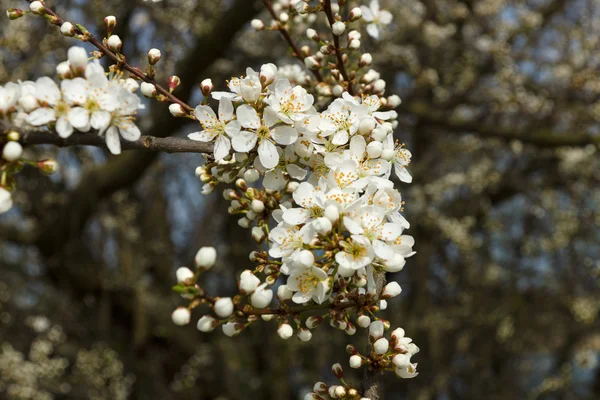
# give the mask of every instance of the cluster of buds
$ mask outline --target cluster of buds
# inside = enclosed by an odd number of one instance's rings
[[[318,382],[313,386],[313,390],[305,395],[304,400],[331,400],[335,399],[350,400],[371,400],[368,398],[363,396],[360,390],[357,389],[348,384],[344,378],[343,367],[339,364],[334,364],[332,367],[332,371],[341,384],[329,385],[323,382]]]
[[[352,345],[348,345],[346,349],[350,355],[349,362],[351,368],[360,368],[365,365],[372,371],[394,371],[397,376],[404,379],[412,378],[418,375],[416,371],[417,363],[411,363],[411,357],[419,352],[419,348],[413,343],[411,338],[405,336],[405,331],[401,328],[397,328],[391,332],[389,340],[384,337],[385,330],[390,328],[389,322],[380,320],[377,320],[370,323],[369,328],[370,354],[367,356],[363,355]]]

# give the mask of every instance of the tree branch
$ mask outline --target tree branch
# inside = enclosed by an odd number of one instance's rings
[[[156,151],[170,153],[212,153],[213,147],[213,143],[206,143],[183,138],[173,137],[169,137],[163,138],[151,136],[142,136],[139,140],[131,142],[121,139],[121,146],[122,150],[137,150]],[[62,138],[53,132],[45,131],[30,131],[21,134],[20,143],[24,145],[32,145],[47,144],[59,147],[65,147],[81,145],[106,148],[104,137],[91,133],[78,133],[66,138]]]

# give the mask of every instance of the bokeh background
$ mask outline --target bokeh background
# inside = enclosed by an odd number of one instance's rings
[[[600,399],[600,183],[600,0],[381,0],[382,6],[394,13],[394,22],[378,43],[363,35],[363,48],[373,54],[374,66],[388,82],[387,93],[403,97],[396,136],[413,152],[412,185],[399,184],[417,253],[395,277],[405,290],[384,313],[393,324],[402,326],[422,349],[416,357],[421,375],[412,380],[383,377],[384,399]],[[320,326],[311,342],[282,341],[274,334],[276,323],[255,324],[236,339],[172,325],[169,314],[182,301],[170,292],[176,267],[191,264],[197,248],[213,243],[219,250],[219,266],[201,279],[210,293],[231,294],[252,246],[248,234],[230,217],[218,191],[204,198],[193,170],[203,162],[199,154],[172,155],[131,152],[113,158],[101,149],[40,147],[29,149],[30,155],[56,157],[63,169],[51,178],[26,168],[20,176],[15,209],[0,217],[0,399],[299,399],[318,380],[335,383],[329,367],[337,361],[348,369],[344,344],[365,342]],[[124,52],[134,64],[141,65],[150,46],[162,49],[159,80],[175,72],[184,81],[176,94],[194,104],[200,99],[198,83],[209,76],[220,90],[226,79],[267,62],[296,64],[278,33],[249,30],[251,18],[268,19],[260,0],[167,0],[157,3],[128,0],[64,0],[47,2],[65,19],[80,22],[101,37],[103,16],[114,14],[119,19],[116,31],[125,42]],[[38,17],[9,22],[6,17],[0,25],[0,82],[54,75],[54,65],[66,58],[66,49],[77,42],[63,37]],[[144,135],[181,136],[199,127],[170,117],[166,106],[149,103],[141,124]],[[28,6],[23,0],[0,0],[2,9]],[[308,44],[301,27],[292,28],[299,44]]]

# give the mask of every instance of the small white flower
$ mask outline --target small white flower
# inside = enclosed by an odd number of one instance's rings
[[[371,339],[376,340],[377,340],[383,336],[384,330],[384,326],[382,321],[378,320],[371,322],[370,326],[369,327],[369,335]]]
[[[294,293],[287,285],[280,285],[277,290],[277,296],[280,301],[285,301],[290,299],[293,297]]]
[[[14,108],[18,101],[21,94],[21,87],[14,83],[10,82],[5,85],[0,87],[0,119],[6,116],[9,112],[14,111]]]
[[[230,138],[238,134],[240,130],[240,122],[234,119],[234,109],[231,100],[226,97],[222,97],[219,103],[218,118],[210,107],[202,105],[196,107],[194,114],[204,129],[199,132],[192,133],[188,135],[189,139],[205,142],[210,142],[216,139],[214,149],[214,156],[217,161],[221,160],[230,153],[231,145]]]
[[[315,301],[316,303],[321,304],[326,300],[329,289],[328,274],[322,269],[315,266],[309,267],[296,267],[291,270],[291,273],[287,281],[287,287],[296,293],[293,295],[292,300],[298,304],[303,304],[311,300]]]
[[[226,297],[224,298],[220,298],[214,302],[213,307],[215,314],[221,318],[227,318],[232,314],[234,309],[234,305],[231,298]]]
[[[222,329],[225,335],[231,337],[235,336],[239,334],[241,330],[238,323],[234,322],[228,322],[222,326]]]
[[[380,29],[385,26],[390,24],[392,20],[392,16],[390,12],[385,10],[380,10],[379,4],[378,0],[372,0],[369,7],[363,6],[360,7],[362,13],[362,17],[368,24],[366,29],[368,34],[373,38],[378,39],[380,35]]]
[[[418,374],[418,372],[416,372],[417,365],[416,363],[414,364],[410,364],[408,367],[404,368],[396,368],[395,371],[396,375],[404,379],[408,379],[416,377]]]
[[[341,243],[340,243],[344,249],[336,254],[335,259],[340,267],[340,273],[343,276],[351,276],[355,271],[368,265],[373,261],[375,254],[369,239],[361,235],[351,235],[350,239]]]

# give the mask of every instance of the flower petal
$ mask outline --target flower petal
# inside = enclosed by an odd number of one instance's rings
[[[115,126],[111,126],[106,132],[106,144],[109,150],[112,154],[117,155],[121,153],[121,147],[119,135],[118,130]]]
[[[246,131],[242,131],[233,136],[231,142],[233,147],[235,151],[242,152],[248,152],[252,150],[256,145],[258,138],[253,132]]]
[[[279,154],[275,145],[268,140],[262,140],[258,148],[258,152],[260,161],[264,167],[268,169],[276,167],[279,161]]]

